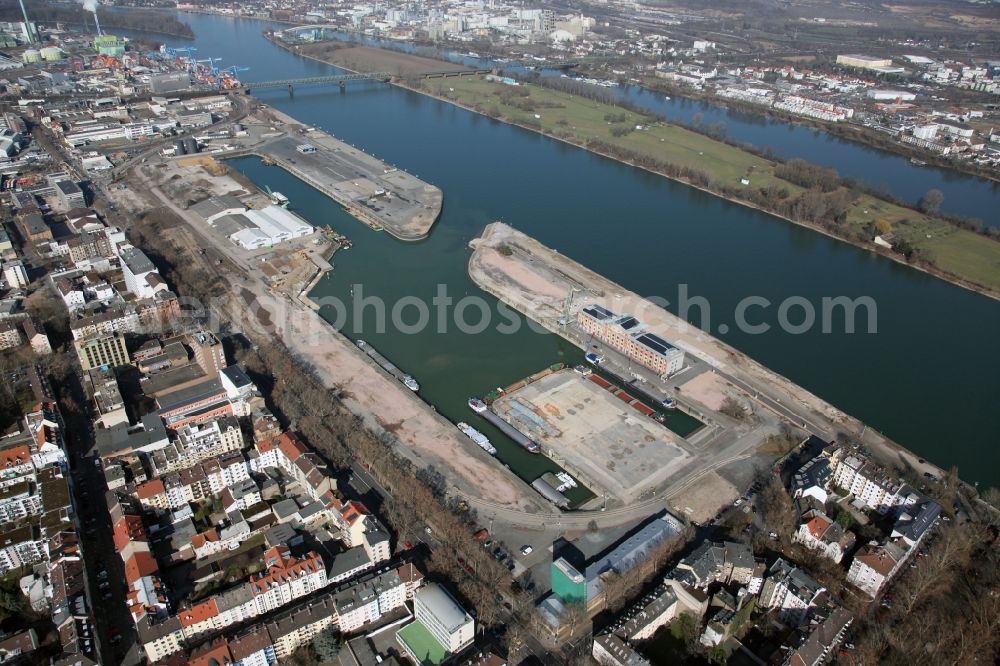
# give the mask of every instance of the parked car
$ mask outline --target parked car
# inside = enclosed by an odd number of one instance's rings
[[[526,556],[530,554],[533,550],[532,546],[529,545],[525,545],[521,547],[520,551],[522,555]]]

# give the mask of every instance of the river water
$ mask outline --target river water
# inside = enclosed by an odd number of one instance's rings
[[[337,295],[349,301],[357,291],[393,302],[410,295],[429,301],[443,284],[454,299],[481,294],[466,275],[467,244],[489,222],[500,218],[633,291],[677,303],[681,287],[711,304],[710,332],[942,467],[957,464],[964,479],[1000,486],[1000,348],[1000,303],[809,230],[587,152],[408,91],[379,84],[359,84],[341,93],[335,86],[299,88],[291,99],[284,90],[260,91],[259,98],[302,121],[314,124],[442,188],[446,200],[441,217],[427,241],[407,244],[368,230],[330,201],[282,171],[246,159],[233,163],[256,182],[289,195],[294,209],[315,224],[328,224],[355,240],[354,248],[336,255],[336,270],[317,286],[315,295]],[[455,329],[411,334],[374,331],[375,315],[370,309],[359,321],[348,320],[346,333],[363,337],[422,383],[421,395],[445,415],[481,426],[465,406],[466,397],[512,382],[555,362],[577,363],[580,353],[557,337],[525,331],[503,335],[492,327],[473,336]],[[194,28],[199,58],[222,57],[224,65],[250,66],[244,81],[313,76],[334,71],[329,66],[295,57],[259,36],[267,24],[186,13],[182,18]],[[822,298],[839,296],[873,298],[877,306],[877,333],[852,333],[786,333],[778,330],[775,309],[784,298],[804,297],[819,311]],[[837,167],[845,175],[876,158],[890,160],[872,174],[895,181],[896,158],[827,136],[813,139],[807,159]],[[996,209],[997,194],[986,182],[924,168],[919,172],[951,199],[949,185],[961,182],[985,208],[974,215]],[[772,324],[769,333],[740,333],[733,324],[738,302],[748,297],[766,297],[775,307],[755,311],[754,320]],[[770,121],[747,123],[770,129],[753,142],[765,146],[774,132],[815,137],[815,132]],[[516,469],[539,463],[508,443],[497,441],[502,460]],[[772,144],[779,151],[801,150],[802,137]]]

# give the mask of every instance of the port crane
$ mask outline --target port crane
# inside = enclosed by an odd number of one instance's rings
[[[194,47],[188,47],[174,48],[163,46],[160,53],[165,53],[174,58],[181,57],[190,57],[191,54],[195,53],[198,49]]]
[[[218,73],[223,74],[227,74],[235,78],[237,77],[238,72],[249,71],[250,69],[249,67],[235,66],[231,66],[223,69]]]
[[[205,59],[201,59],[192,61],[197,64],[207,64],[210,71],[213,75],[218,75],[219,71],[215,64],[217,62],[221,62],[223,58],[209,58]]]

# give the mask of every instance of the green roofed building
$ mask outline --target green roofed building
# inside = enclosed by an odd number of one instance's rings
[[[120,38],[114,35],[104,34],[96,36],[93,43],[95,49],[99,54],[112,57],[120,57],[124,55],[125,51],[125,44]]]
[[[422,666],[436,666],[444,661],[448,653],[427,628],[418,622],[413,622],[397,632],[397,637],[403,645],[405,650]]]
[[[450,656],[459,654],[473,643],[475,634],[475,621],[442,586],[432,583],[417,590],[414,595],[414,621],[396,633],[399,642],[413,660],[422,666],[436,666]]]
[[[562,601],[566,603],[574,603],[578,602],[587,603],[587,582],[585,577],[564,558],[559,558],[552,563],[551,570],[552,592]]]

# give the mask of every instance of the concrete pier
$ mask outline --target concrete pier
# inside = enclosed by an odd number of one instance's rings
[[[238,142],[237,150],[221,156],[226,159],[251,154],[266,159],[307,183],[338,203],[354,216],[375,230],[384,230],[400,240],[415,241],[425,238],[440,215],[443,199],[441,190],[318,129],[308,130],[292,118],[269,107],[266,113],[276,120],[274,131]]]

